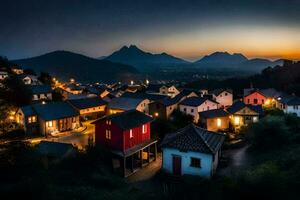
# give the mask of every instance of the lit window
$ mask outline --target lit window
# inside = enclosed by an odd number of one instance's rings
[[[156,116],[154,117],[158,117],[159,115],[159,113],[157,111],[154,115]]]
[[[191,157],[191,159],[190,166],[193,167],[197,168],[201,168],[201,160],[199,158],[195,158]]]
[[[133,138],[133,132],[131,128],[130,131],[130,138]]]
[[[49,122],[46,122],[47,127],[52,127],[53,126],[53,122],[51,121],[47,121]]]
[[[111,131],[110,130],[106,130],[106,139],[109,139],[110,141],[111,137]]]
[[[253,122],[257,122],[258,121],[258,117],[256,116],[253,117]]]
[[[109,125],[111,125],[111,120],[106,120],[106,124]]]
[[[142,128],[142,133],[146,133],[146,125],[143,125]]]
[[[221,119],[219,117],[217,120],[217,127],[221,127]]]
[[[234,120],[235,125],[239,125],[240,123],[240,118],[239,117],[235,117]]]

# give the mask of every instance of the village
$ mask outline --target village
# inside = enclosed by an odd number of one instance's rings
[[[30,90],[31,100],[30,104],[18,108],[14,107],[8,111],[7,119],[3,119],[9,128],[6,132],[12,132],[16,129],[23,130],[24,134],[20,140],[34,144],[43,157],[51,160],[62,159],[71,152],[82,151],[89,147],[102,146],[108,149],[111,153],[112,169],[124,177],[128,177],[152,162],[160,162],[161,170],[174,176],[189,175],[211,178],[218,170],[218,165],[222,159],[222,147],[227,137],[231,143],[240,143],[239,131],[244,127],[258,122],[265,117],[265,110],[272,108],[280,110],[287,114],[294,114],[300,117],[300,98],[273,89],[245,88],[242,98],[234,99],[233,91],[229,88],[221,88],[210,91],[206,89],[197,90],[183,87],[176,83],[152,83],[148,80],[136,82],[132,80],[128,83],[102,84],[98,83],[92,84],[79,84],[72,78],[67,82],[60,82],[57,78],[51,77],[50,84],[42,83],[36,75],[26,74],[22,68],[16,68],[12,67],[10,71],[1,67],[1,87],[5,88],[5,80],[12,76],[16,77]],[[174,121],[177,116],[189,119],[189,123],[171,133],[156,134],[152,129],[152,124],[156,121]],[[53,91],[61,95],[61,100],[53,100]],[[9,142],[9,139],[1,139],[3,143]]]

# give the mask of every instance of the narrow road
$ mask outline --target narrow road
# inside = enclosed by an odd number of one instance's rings
[[[241,148],[227,150],[223,151],[224,158],[225,157],[229,159],[229,163],[227,167],[219,169],[218,172],[219,175],[228,176],[232,175],[235,172],[242,168],[247,166],[249,162],[247,154],[247,150],[249,147],[249,145],[247,145]]]

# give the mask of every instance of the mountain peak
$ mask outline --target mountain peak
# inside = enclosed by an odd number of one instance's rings
[[[225,51],[226,52],[222,52],[218,51],[208,55],[204,56],[203,58],[195,62],[198,63],[233,63],[231,64],[241,63],[248,60],[243,54],[239,53],[235,53],[231,54]]]
[[[148,67],[167,66],[179,64],[185,64],[189,62],[183,60],[179,58],[177,58],[164,52],[160,54],[155,54],[148,52],[146,52],[142,50],[135,45],[130,45],[129,47],[127,46],[122,47],[120,50],[116,51],[106,58],[108,60],[115,62],[132,65],[136,67]]]

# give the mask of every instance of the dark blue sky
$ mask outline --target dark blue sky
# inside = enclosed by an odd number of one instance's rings
[[[1,0],[0,23],[1,27],[0,38],[0,54],[12,59],[34,56],[59,49],[68,50],[96,57],[107,55],[124,45],[135,44],[146,50],[154,52],[167,52],[188,59],[196,59],[205,54],[215,51],[241,52],[250,57],[254,56],[273,58],[283,57],[294,58],[300,58],[300,0],[226,0],[213,0],[209,1],[183,0],[170,1],[156,0],[87,0],[54,0],[50,1],[32,0],[7,1]]]

